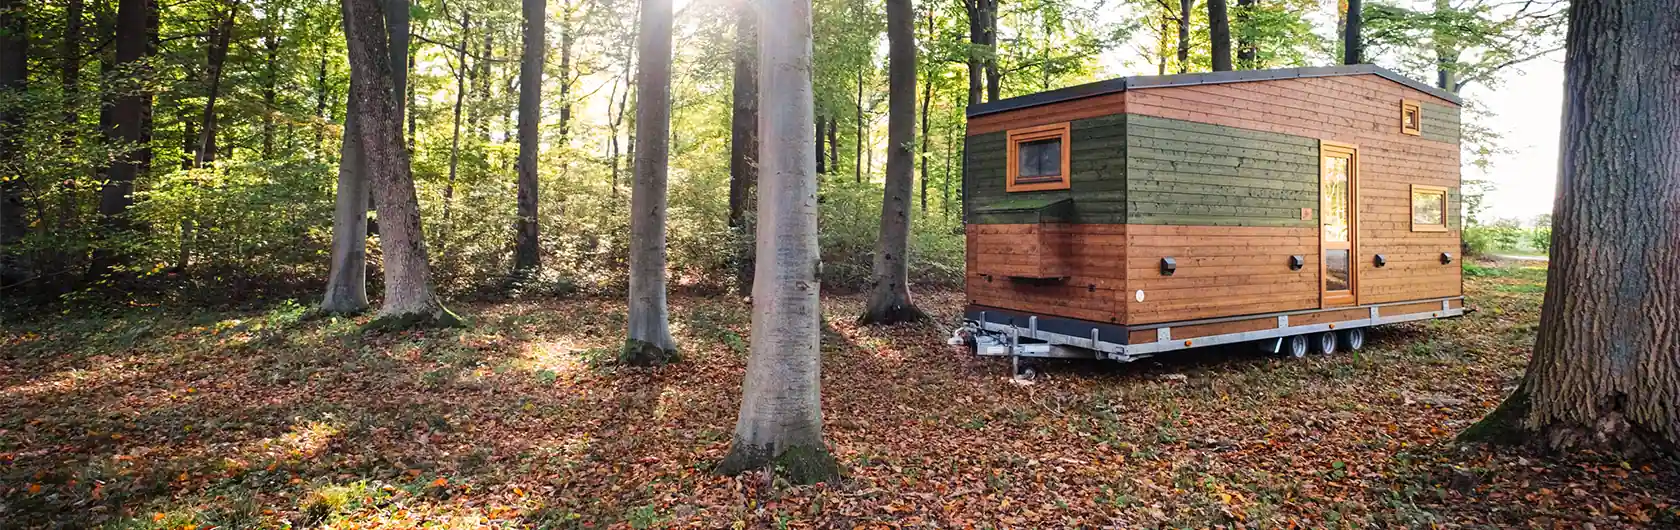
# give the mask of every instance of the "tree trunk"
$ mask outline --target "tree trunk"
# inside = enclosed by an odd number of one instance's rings
[[[1344,37],[1344,64],[1351,65],[1363,63],[1362,46],[1362,0],[1347,0],[1347,10]]]
[[[838,479],[840,467],[828,450],[822,434],[819,284],[816,275],[819,266],[817,185],[811,149],[814,109],[811,70],[812,44],[810,0],[760,0],[762,127],[762,179],[757,191],[763,221],[758,223],[757,252],[749,359],[745,377],[742,403],[729,452],[716,469],[723,474],[735,474],[771,466],[794,483],[810,484]]]
[[[347,97],[337,181],[329,280],[320,310],[329,314],[356,314],[370,309],[366,288],[366,248],[369,225],[367,213],[373,200],[369,161],[363,149],[363,113],[357,97],[357,76],[353,70]],[[396,8],[400,13],[384,13],[379,30],[390,48],[403,47],[404,53],[381,52],[388,62],[387,71],[393,75],[392,91],[405,84],[408,60],[407,47],[407,0],[372,0],[379,3],[372,8]],[[404,98],[394,91],[390,96],[399,109]],[[324,94],[325,68],[321,74]],[[399,125],[402,121],[400,109],[396,121]],[[427,289],[429,289],[429,267],[428,263]]]
[[[671,0],[643,0],[639,30],[634,180],[631,191],[631,232],[628,336],[621,355],[623,364],[638,366],[660,365],[676,361],[676,346],[669,330],[666,275],[667,175],[670,109],[670,90],[672,13]]]
[[[996,101],[1000,99],[1001,74],[999,68],[997,48],[997,37],[999,0],[981,0],[985,5],[985,24],[984,29],[988,54],[985,62],[987,101]]]
[[[134,147],[150,136],[143,130],[146,107],[151,95],[145,84],[133,79],[118,79],[113,82],[110,120],[105,130],[107,142],[121,149],[109,166],[100,192],[99,211],[103,234],[106,240],[132,229],[129,210],[133,205],[133,183],[139,171],[141,157]],[[156,6],[147,0],[119,0],[115,36],[115,71],[135,72],[145,67],[147,51],[149,11]],[[112,248],[107,242],[95,250],[89,272],[96,277],[108,275],[113,267],[127,263],[129,256]]]
[[[1190,28],[1193,0],[1180,0],[1177,24],[1177,51],[1178,73],[1187,73],[1189,68]]]
[[[755,23],[758,16],[754,8],[757,0],[740,0],[737,6],[737,17],[732,94],[731,141],[731,176],[729,190],[729,210],[728,227],[744,241],[747,228],[746,217],[749,195],[757,178],[757,137],[758,117],[757,64],[758,44]],[[750,295],[752,291],[753,258],[750,247],[743,244],[738,246],[739,252],[736,269],[736,287],[739,294]]]
[[[984,27],[983,22],[984,18],[983,3],[988,0],[964,0],[965,11],[968,19],[969,39],[968,54],[966,64],[966,68],[968,76],[968,94],[967,103],[969,107],[982,103],[982,92],[983,58],[980,50],[985,41]]]
[[[410,0],[379,0],[385,3],[381,7],[383,11],[390,67],[392,71],[392,93],[395,100],[395,110],[396,122],[399,126],[398,135],[407,112],[406,107],[410,66]],[[405,145],[401,138],[399,135],[399,145]],[[376,129],[363,128],[370,133]]]
[[[228,53],[235,20],[235,6],[230,4],[227,11],[211,34],[205,73],[206,91],[206,102],[200,122],[200,137],[195,164],[199,167],[207,167],[213,164],[217,147],[218,120],[216,106],[220,97],[222,74]]]
[[[402,120],[397,111],[403,92],[394,85],[399,65],[405,64],[406,54],[391,54],[387,41],[386,13],[381,13],[380,0],[343,0],[342,5],[352,78],[352,93],[361,128],[359,138],[362,152],[372,184],[373,196],[380,222],[380,239],[384,261],[384,298],[379,320],[369,326],[377,328],[394,328],[459,324],[459,319],[442,306],[434,292],[410,164],[410,155],[403,142]],[[387,3],[406,9],[406,1]],[[392,34],[407,35],[405,29]]]
[[[1441,28],[1435,28],[1433,38],[1436,56],[1437,70],[1437,87],[1452,92],[1456,92],[1456,81],[1455,76],[1456,66],[1460,53],[1451,43],[1453,39],[1444,34],[1445,30]],[[1435,0],[1434,5],[1434,12],[1437,16],[1441,16],[1453,9],[1450,0]]]
[[[819,176],[827,173],[826,162],[826,157],[824,147],[824,141],[822,137],[822,130],[824,118],[819,115],[814,121],[815,154],[814,158],[815,162],[816,171]]]
[[[1257,61],[1257,47],[1251,36],[1253,31],[1252,24],[1253,11],[1256,7],[1256,0],[1237,0],[1237,63],[1235,67],[1246,70],[1259,68]]]
[[[863,183],[864,167],[864,157],[866,130],[866,126],[864,118],[864,72],[860,69],[857,75],[856,120],[857,134],[855,140],[855,150],[854,167],[855,179],[857,183]]]
[[[948,130],[945,135],[945,159],[942,183],[942,217],[949,221],[951,210],[951,186],[953,165],[956,149],[955,143],[956,135],[953,131]]]
[[[332,99],[328,84],[328,51],[326,46],[323,42],[320,52],[316,75],[316,103],[315,114],[318,121],[315,131],[315,151],[320,158],[325,158],[323,143],[325,139],[325,124],[330,121],[328,114],[328,101]]]
[[[827,133],[829,145],[829,166],[833,172],[839,171],[840,163],[839,165],[840,157],[839,153],[840,147],[838,136],[838,118],[831,116],[827,120]]]
[[[921,144],[917,157],[920,161],[920,214],[926,215],[928,208],[928,181],[929,177],[928,166],[929,143],[930,137],[929,118],[930,106],[932,99],[932,73],[930,72],[927,80],[922,84],[920,131]],[[934,10],[930,7],[927,12],[927,38],[930,42],[935,38],[934,29],[935,20],[934,15]]]
[[[455,70],[457,82],[455,100],[452,111],[452,134],[447,178],[443,193],[443,202],[442,221],[438,236],[440,254],[447,255],[448,235],[452,225],[453,196],[458,175],[460,147],[462,132],[462,115],[467,92],[467,74],[470,69],[466,53],[471,25],[470,9],[462,9]],[[414,136],[411,130],[410,139]]]
[[[575,29],[572,24],[573,8],[570,0],[564,0],[562,4],[562,12],[560,44],[561,59],[560,64],[561,83],[559,89],[560,108],[558,126],[560,145],[565,146],[569,137],[569,128],[573,110],[573,106],[571,90],[573,81],[572,74],[574,33]]]
[[[1211,69],[1216,72],[1232,70],[1231,43],[1229,20],[1227,10],[1227,0],[1207,0],[1211,45]]]
[[[16,169],[9,169],[10,176],[0,183],[0,287],[9,288],[26,281],[30,273],[27,257],[18,247],[27,234],[27,225],[23,214],[25,185]],[[28,47],[30,35],[28,25],[29,9],[23,0],[4,0],[0,5],[0,61],[0,90],[13,97],[22,96],[27,88]],[[21,168],[25,164],[22,139],[25,122],[25,110],[20,102],[14,101],[0,106],[0,163],[9,168]]]
[[[913,305],[908,287],[908,261],[910,218],[914,157],[911,147],[915,139],[917,55],[914,33],[914,15],[910,0],[886,0],[889,49],[889,88],[888,143],[881,223],[873,264],[873,283],[869,303],[859,321],[863,324],[889,324],[927,319],[921,310]]]
[[[1548,451],[1593,451],[1639,457],[1680,448],[1680,355],[1680,247],[1680,124],[1680,86],[1673,83],[1674,66],[1680,63],[1680,16],[1666,0],[1577,0],[1569,6],[1565,67],[1566,102],[1548,281],[1534,354],[1518,389],[1498,409],[1464,434],[1466,438],[1535,445]]]
[[[514,277],[519,278],[530,277],[540,266],[539,225],[539,210],[538,206],[541,105],[541,90],[546,53],[546,0],[523,0],[522,7],[524,14],[524,37],[520,75],[518,128],[519,146],[517,189],[517,217],[515,225]]]
[[[65,29],[60,51],[60,72],[61,94],[63,102],[62,116],[61,148],[68,153],[79,150],[81,129],[80,111],[83,107],[80,97],[83,44],[82,30],[85,10],[83,0],[68,0],[65,9]],[[76,179],[68,175],[60,184],[57,204],[58,230],[79,231],[80,204]],[[53,262],[46,269],[47,273],[56,275],[48,281],[61,292],[66,292],[71,285],[69,272],[79,259],[68,249],[61,248],[54,251]],[[79,164],[70,167],[79,168]]]
[[[277,93],[279,52],[281,43],[277,33],[281,21],[270,20],[265,21],[263,43],[265,51],[265,69],[263,83],[263,114],[261,155],[266,160],[273,158],[276,131]]]

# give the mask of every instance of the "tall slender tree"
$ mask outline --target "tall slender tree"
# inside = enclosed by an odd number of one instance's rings
[[[1177,15],[1177,57],[1178,73],[1187,73],[1189,68],[1189,52],[1191,47],[1190,36],[1190,29],[1193,4],[1194,0],[1180,0]]]
[[[669,331],[666,259],[667,171],[671,108],[670,87],[672,20],[671,0],[643,0],[641,9],[638,61],[634,180],[631,192],[631,234],[628,336],[620,358],[626,364],[640,366],[665,364],[677,360],[676,344]]]
[[[1253,12],[1256,7],[1257,0],[1237,0],[1236,19],[1236,45],[1237,51],[1236,68],[1247,70],[1257,68],[1258,50],[1253,38]]]
[[[730,449],[717,471],[728,474],[775,466],[793,482],[810,484],[838,478],[839,466],[828,449],[822,434],[819,282],[816,277],[820,256],[817,233],[818,205],[814,157],[813,118],[811,0],[760,0],[760,138],[762,156],[758,200],[762,220],[757,226],[757,252],[750,341],[751,350],[744,381],[743,398]]]
[[[431,283],[431,274],[410,163],[410,156],[403,140],[403,121],[398,111],[404,93],[395,88],[395,79],[406,64],[406,54],[392,54],[387,28],[388,7],[404,9],[401,21],[406,21],[407,3],[398,1],[381,6],[379,0],[345,0],[341,3],[352,79],[351,96],[362,127],[358,139],[372,185],[372,195],[380,220],[381,247],[384,257],[384,301],[374,326],[396,327],[456,325],[460,320],[440,304]]]
[[[519,108],[518,124],[519,150],[517,189],[517,219],[515,225],[515,249],[514,264],[516,277],[527,277],[540,266],[538,193],[541,108],[541,89],[547,49],[545,36],[546,16],[546,0],[523,0],[522,5],[524,20],[524,46],[520,71]]]
[[[1566,100],[1547,286],[1534,353],[1516,392],[1485,419],[1465,433],[1466,438],[1530,444],[1554,451],[1590,450],[1638,455],[1680,448],[1680,300],[1680,85],[1674,83],[1675,65],[1680,64],[1680,14],[1668,0],[1576,0],[1569,5],[1565,68]]]
[[[1227,4],[1227,0],[1207,0],[1211,47],[1211,69],[1216,72],[1232,70],[1231,38]]]
[[[151,0],[118,0],[117,21],[114,34],[115,46],[115,62],[111,63],[112,75],[119,71],[123,74],[112,77],[110,114],[101,118],[106,126],[102,127],[107,143],[120,151],[105,171],[105,178],[100,190],[99,211],[104,240],[95,250],[89,272],[91,276],[106,276],[116,266],[126,263],[129,257],[112,243],[132,228],[129,209],[134,205],[133,192],[134,182],[146,157],[141,146],[150,135],[145,129],[148,123],[145,119],[151,98],[150,90],[143,80],[150,75],[146,70],[146,59],[148,55],[151,12],[157,7]]]
[[[915,16],[910,0],[886,0],[889,49],[889,97],[887,162],[880,230],[873,262],[873,282],[869,303],[859,321],[866,324],[888,324],[926,319],[926,315],[912,303],[908,285],[908,259],[911,204],[915,155],[912,149],[915,139],[917,64],[917,53],[914,34]]]
[[[755,8],[757,0],[739,0],[736,7],[737,15],[733,65],[731,146],[728,227],[739,235],[744,235],[749,195],[757,178],[757,151],[758,103],[757,76],[758,48],[756,24],[758,14]],[[739,294],[748,295],[752,289],[752,258],[750,249],[743,246],[736,264],[736,287]]]

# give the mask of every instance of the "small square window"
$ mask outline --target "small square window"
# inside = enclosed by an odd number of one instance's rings
[[[1419,185],[1412,185],[1411,190],[1411,212],[1412,232],[1443,232],[1448,231],[1448,189],[1443,187]]]
[[[1007,168],[1007,192],[1068,189],[1070,185],[1069,172],[1070,139],[1069,124],[1062,123],[1010,131],[1008,135]]]
[[[1421,110],[1420,105],[1417,101],[1409,100],[1403,100],[1402,105],[1401,124],[1403,133],[1409,135],[1421,135]]]

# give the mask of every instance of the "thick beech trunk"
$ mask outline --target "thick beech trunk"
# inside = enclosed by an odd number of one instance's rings
[[[811,11],[809,0],[763,0],[759,2],[761,35],[760,54],[762,172],[758,195],[762,222],[758,223],[757,252],[750,345],[751,351],[745,377],[742,403],[729,452],[717,468],[720,473],[729,474],[770,467],[796,483],[808,484],[838,479],[839,468],[824,442],[822,431],[819,286],[816,275],[819,265],[817,183],[813,160],[813,116]]]
[[[103,127],[107,143],[122,150],[111,162],[100,190],[99,211],[102,231],[106,238],[116,237],[133,228],[128,210],[133,206],[133,184],[142,164],[142,149],[137,147],[150,135],[144,130],[146,110],[151,97],[145,83],[130,78],[112,80],[110,93],[112,98],[108,127]],[[118,0],[117,21],[115,32],[115,62],[111,64],[114,71],[137,72],[143,69],[149,46],[149,26],[150,12],[156,5],[147,0]],[[105,276],[116,266],[126,263],[130,257],[103,242],[94,252],[89,271],[91,276]]]
[[[406,54],[391,54],[387,40],[386,19],[378,0],[344,0],[342,4],[352,77],[352,92],[361,130],[358,138],[372,185],[374,203],[380,219],[380,237],[384,260],[384,298],[379,319],[373,327],[403,327],[459,324],[459,319],[441,306],[434,292],[410,164],[410,155],[403,142],[403,122],[397,110],[403,93],[393,85],[399,65],[405,64]],[[407,3],[398,1],[390,4],[406,9]]]
[[[917,55],[914,39],[914,14],[909,0],[886,0],[889,44],[889,98],[887,159],[880,230],[873,262],[873,283],[869,303],[859,321],[865,324],[888,324],[926,319],[926,315],[913,305],[908,287],[908,256],[911,201],[915,155],[911,148],[915,138]]]
[[[1232,70],[1231,39],[1227,4],[1227,0],[1207,0],[1211,46],[1211,69],[1216,72]]]
[[[676,346],[669,330],[666,259],[667,185],[668,144],[670,136],[670,89],[672,14],[671,0],[643,0],[641,9],[638,60],[634,179],[631,192],[631,232],[628,336],[621,355],[624,364],[644,366],[665,364],[676,360]]]
[[[1548,284],[1534,354],[1518,389],[1504,404],[1464,434],[1465,438],[1530,444],[1554,451],[1590,450],[1644,456],[1680,448],[1680,308],[1680,84],[1674,83],[1675,65],[1680,64],[1680,15],[1667,0],[1577,0],[1570,5],[1565,64],[1566,102]]]
[[[367,174],[367,166],[362,153],[360,115],[356,98],[350,97],[347,101],[336,190],[329,280],[320,310],[329,314],[352,314],[364,312],[370,308],[366,285],[367,206],[370,200],[370,185]],[[353,79],[349,91],[352,95],[357,93]]]
[[[18,175],[10,175],[0,185],[0,287],[9,288],[26,280],[30,273],[25,253],[18,247],[28,232],[24,214],[24,184]],[[0,90],[14,97],[22,95],[27,87],[28,47],[29,43],[28,10],[24,0],[4,0],[0,5],[0,59]],[[23,106],[15,101],[0,107],[0,162],[10,169],[24,166],[22,136],[25,119]]]
[[[749,197],[757,178],[758,118],[757,62],[758,58],[756,0],[740,0],[737,6],[736,42],[732,91],[731,146],[728,226],[744,240]],[[752,258],[750,246],[739,245],[739,253],[735,269],[737,293],[750,296],[752,289]]]

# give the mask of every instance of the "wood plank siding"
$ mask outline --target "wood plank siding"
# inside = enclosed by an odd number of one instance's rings
[[[1320,207],[1321,140],[1357,146],[1357,305],[1371,305],[1462,296],[1460,255],[1460,110],[1456,103],[1372,73],[1235,82],[1162,85],[1141,82],[1120,91],[1010,108],[971,117],[965,144],[964,207],[967,243],[967,292],[970,304],[1103,323],[1148,326],[1321,308]],[[1069,190],[1006,192],[1008,131],[1060,123],[1070,125]],[[1447,232],[1411,231],[1411,185],[1439,186],[1448,190]],[[1403,134],[1400,119],[1403,100],[1419,103],[1419,135]],[[1349,320],[1368,308],[1304,315],[1290,325]],[[1154,341],[1152,330],[1131,332],[1131,343]],[[1161,260],[1171,257],[1178,267],[1171,276],[1161,273]],[[1234,329],[1264,325],[1258,322],[1220,325]],[[1290,269],[1292,255],[1305,261],[1301,270]],[[1451,263],[1441,264],[1441,253],[1452,253]]]
[[[1137,89],[1127,92],[1126,109],[1130,113],[1356,144],[1359,148],[1358,245],[1359,280],[1358,303],[1367,304],[1461,295],[1461,268],[1456,259],[1450,264],[1439,263],[1442,252],[1458,253],[1461,222],[1458,205],[1460,154],[1457,135],[1440,132],[1457,124],[1457,108],[1429,94],[1371,75],[1352,75],[1210,85]],[[1415,183],[1449,188],[1449,232],[1412,232],[1410,221],[1410,186]],[[1422,136],[1403,135],[1399,119],[1401,100],[1420,100],[1423,104]],[[1375,255],[1383,254],[1389,265],[1380,268],[1372,264]]]

